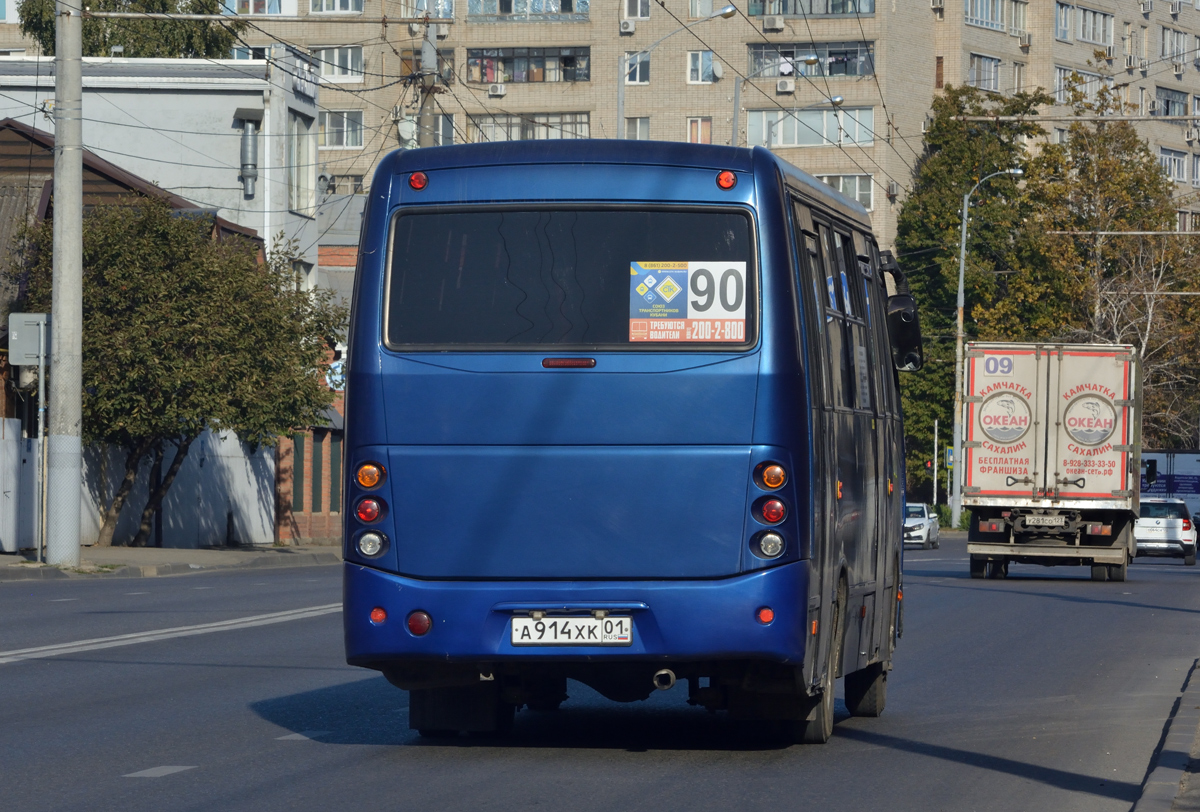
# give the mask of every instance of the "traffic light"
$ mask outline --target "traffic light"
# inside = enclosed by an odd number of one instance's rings
[[[928,470],[932,470],[933,468],[933,461],[931,460],[927,460],[925,464],[925,466]]]

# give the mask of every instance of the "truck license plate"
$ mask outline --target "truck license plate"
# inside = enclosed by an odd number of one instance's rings
[[[536,619],[529,617],[516,617],[512,618],[511,643],[515,646],[632,646],[632,619],[628,617],[607,617],[600,619],[592,617],[559,617]]]
[[[1064,516],[1035,516],[1025,516],[1025,524],[1028,526],[1065,526],[1066,520]]]

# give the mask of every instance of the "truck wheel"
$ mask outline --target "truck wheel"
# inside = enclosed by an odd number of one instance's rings
[[[1008,571],[1008,560],[998,560],[996,561],[991,561],[987,563],[987,572],[986,574],[989,579],[1003,579],[1007,577]]]
[[[987,562],[983,557],[972,555],[969,562],[970,572],[970,577],[974,579],[981,579],[985,577],[986,567]]]
[[[1196,563],[1196,553],[1194,552],[1189,555],[1185,555],[1183,560],[1185,565],[1190,566],[1194,566]]]
[[[886,687],[887,673],[882,663],[875,663],[866,668],[846,675],[844,682],[846,706],[852,716],[869,717],[877,717],[881,715],[886,704]]]
[[[1108,568],[1104,565],[1097,565],[1093,564],[1091,567],[1091,580],[1096,581],[1106,581],[1108,578]]]
[[[1127,560],[1117,565],[1108,565],[1107,570],[1108,580],[1116,582],[1124,582],[1126,578],[1128,561]]]

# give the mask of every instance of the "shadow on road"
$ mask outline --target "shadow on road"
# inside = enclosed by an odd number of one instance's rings
[[[837,729],[834,736],[849,738],[865,744],[889,748],[1006,774],[1065,790],[1121,800],[1132,803],[1140,798],[1141,785],[1126,782],[1107,781],[1092,775],[1079,774],[1031,763],[949,747],[855,729]]]
[[[741,723],[685,705],[686,688],[665,692],[643,702],[624,704],[607,702],[582,684],[571,682],[568,689],[572,699],[559,710],[551,713],[518,712],[511,736],[461,736],[450,739],[424,740],[408,728],[408,694],[391,686],[383,677],[376,677],[252,703],[250,709],[266,721],[294,733],[300,733],[326,744],[440,747],[468,747],[617,749],[633,752],[656,750],[702,751],[707,750],[742,751],[781,750],[788,746],[769,726]],[[836,706],[838,721],[850,718],[840,700]]]

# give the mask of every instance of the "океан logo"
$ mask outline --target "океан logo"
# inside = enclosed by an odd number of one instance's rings
[[[1032,423],[1030,407],[1024,398],[1012,392],[1004,391],[987,398],[980,407],[980,425],[984,433],[997,443],[1011,443],[1021,438],[1029,429]]]
[[[1075,441],[1082,445],[1096,446],[1102,444],[1110,438],[1116,428],[1116,413],[1114,407],[1107,399],[1091,394],[1076,397],[1067,405],[1063,418],[1066,430]]]

